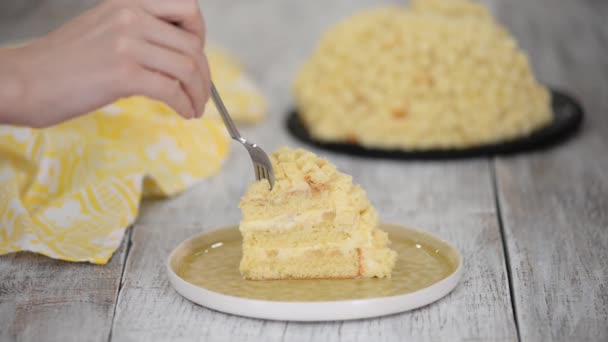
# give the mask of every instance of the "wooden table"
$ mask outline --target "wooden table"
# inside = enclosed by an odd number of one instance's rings
[[[358,159],[322,152],[368,190],[384,221],[401,223],[431,231],[453,242],[464,254],[465,270],[462,282],[452,294],[434,304],[412,312],[375,319],[327,323],[293,323],[266,321],[231,316],[191,304],[172,289],[165,273],[165,257],[179,242],[197,232],[239,222],[237,202],[252,176],[246,151],[235,145],[222,174],[170,200],[145,202],[139,219],[108,265],[98,266],[61,262],[35,255],[22,253],[0,257],[0,341],[162,341],[166,340],[239,341],[449,341],[465,340],[546,341],[608,341],[608,18],[608,0],[487,0],[488,5],[528,52],[535,71],[542,82],[568,91],[581,100],[588,114],[581,134],[559,148],[519,156],[444,162],[399,162]],[[289,90],[295,71],[310,53],[319,35],[330,25],[355,10],[386,1],[367,0],[334,0],[326,2],[269,0],[232,2],[218,0],[204,2],[210,38],[237,53],[271,101],[268,121],[242,132],[270,150],[283,145],[300,146],[283,128],[283,118],[292,101]],[[7,41],[45,32],[95,1],[40,1],[35,9],[0,20],[0,40]]]

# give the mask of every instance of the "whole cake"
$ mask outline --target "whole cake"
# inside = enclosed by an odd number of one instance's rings
[[[549,93],[534,78],[526,56],[506,30],[501,27],[484,7],[468,0],[413,0],[409,8],[395,7],[368,10],[348,18],[325,33],[312,56],[300,69],[294,84],[294,92],[300,119],[315,139],[326,142],[345,142],[376,148],[412,150],[465,148],[503,141],[526,135],[538,128],[547,125],[552,119]]]
[[[240,202],[243,217],[239,228],[243,237],[243,254],[239,269],[244,278],[256,280],[269,279],[292,279],[390,277],[397,254],[386,246],[390,243],[386,233],[378,229],[378,214],[371,205],[363,189],[352,182],[352,177],[338,171],[334,165],[308,151],[281,148],[271,156],[275,175],[275,184],[271,191],[267,180],[257,181],[250,186]]]

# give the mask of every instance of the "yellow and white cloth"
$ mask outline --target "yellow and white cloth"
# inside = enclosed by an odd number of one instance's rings
[[[142,97],[134,97],[120,100],[92,113],[53,127],[41,130],[0,125],[0,254],[22,251],[36,252],[58,259],[106,264],[120,244],[126,228],[136,219],[140,198],[147,195],[170,196],[218,172],[229,151],[229,138],[221,121],[212,114],[200,120],[184,120],[164,104]],[[225,100],[236,117],[261,118],[265,109],[264,101],[257,89],[228,55],[218,52],[209,56],[212,72],[221,93],[226,93]]]

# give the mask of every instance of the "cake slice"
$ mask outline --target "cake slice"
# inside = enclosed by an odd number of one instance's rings
[[[256,280],[269,279],[294,279],[390,277],[397,254],[386,246],[390,243],[386,233],[378,229],[378,214],[371,205],[363,189],[352,183],[352,177],[338,171],[334,165],[308,151],[281,148],[271,156],[276,179],[272,191],[266,180],[257,181],[250,186],[240,202],[243,217],[239,228],[243,237],[243,254],[239,269],[244,278]]]

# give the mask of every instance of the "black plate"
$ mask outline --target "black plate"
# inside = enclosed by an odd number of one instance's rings
[[[554,119],[550,125],[540,128],[526,136],[502,142],[461,149],[445,149],[409,150],[369,148],[347,143],[328,143],[315,140],[310,134],[299,118],[297,110],[292,110],[287,119],[287,127],[289,132],[300,140],[310,145],[324,149],[351,155],[380,158],[399,159],[452,159],[500,155],[524,152],[548,147],[563,141],[577,131],[584,116],[582,107],[574,98],[562,92],[551,89],[553,114]]]

